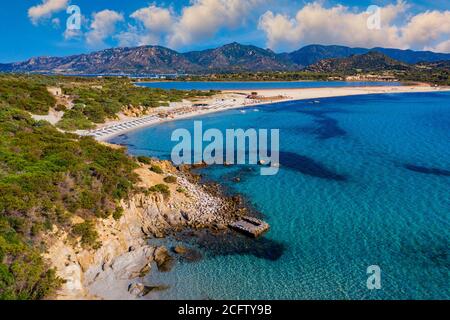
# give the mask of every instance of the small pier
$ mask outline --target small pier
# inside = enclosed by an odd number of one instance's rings
[[[230,228],[251,237],[257,238],[259,237],[267,231],[268,231],[270,227],[269,224],[259,219],[251,217],[243,217],[242,219],[229,225]]]

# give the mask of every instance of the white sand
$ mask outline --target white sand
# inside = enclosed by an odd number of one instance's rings
[[[87,131],[77,131],[82,135],[91,135],[100,141],[104,141],[121,134],[141,128],[151,126],[165,122],[188,118],[239,108],[254,107],[258,105],[298,100],[316,99],[332,97],[353,96],[357,95],[380,94],[410,93],[427,92],[437,92],[450,91],[450,87],[410,86],[376,86],[372,87],[309,88],[295,89],[281,89],[247,90],[223,91],[219,98],[208,101],[209,107],[199,107],[194,110],[189,112],[178,110],[175,108],[166,109],[169,113],[168,118],[162,118],[155,114],[139,118],[131,118],[121,121],[112,121],[95,130]],[[257,90],[259,96],[266,99],[254,100],[246,99],[246,96]]]

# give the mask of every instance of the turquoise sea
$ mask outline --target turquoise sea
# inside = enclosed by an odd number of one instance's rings
[[[165,299],[450,299],[450,93],[412,93],[345,97],[320,99],[320,103],[308,100],[261,106],[243,113],[235,110],[200,117],[205,128],[269,128],[280,128],[281,167],[277,176],[260,176],[258,168],[213,166],[202,171],[206,179],[219,182],[233,192],[242,194],[264,217],[271,225],[271,231],[261,240],[249,240],[239,236],[211,240],[202,236],[188,244],[202,252],[203,259],[196,262],[179,261],[173,271],[165,274],[153,273],[147,281],[153,284],[168,284],[170,289],[151,297]],[[115,138],[113,142],[127,145],[131,154],[168,158],[174,143],[170,142],[171,132],[177,128],[193,129],[193,118],[138,130]],[[367,266],[378,265],[381,269],[381,290],[367,290]],[[242,179],[240,183],[232,182],[236,176]]]
[[[402,84],[398,82],[355,82],[337,81],[309,81],[275,82],[214,82],[209,81],[201,82],[169,81],[156,82],[148,82],[136,83],[136,85],[146,87],[163,89],[192,90],[252,90],[275,89],[284,89],[288,88],[292,89],[305,88],[336,87],[351,87],[374,86],[398,86]]]

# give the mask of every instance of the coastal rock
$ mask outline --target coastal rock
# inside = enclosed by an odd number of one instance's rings
[[[146,246],[147,247],[142,247],[134,251],[126,253],[116,258],[112,261],[111,266],[112,271],[118,279],[132,279],[138,277],[145,266],[147,266],[153,259],[154,248],[150,247]]]
[[[144,290],[142,294],[142,296],[145,296],[152,292],[158,292],[168,290],[170,287],[166,285],[157,285],[155,286],[145,286]]]
[[[58,293],[59,297],[66,299],[87,299],[91,298],[108,299],[132,299],[145,294],[145,290],[154,291],[163,290],[165,286],[150,286],[144,289],[139,285],[129,288],[131,279],[141,278],[150,273],[153,260],[160,272],[167,272],[172,269],[176,261],[165,247],[154,248],[147,245],[145,240],[149,237],[161,238],[179,231],[192,230],[192,236],[196,237],[196,231],[206,229],[218,231],[226,228],[229,223],[233,221],[239,210],[238,200],[225,197],[220,186],[212,184],[204,185],[197,183],[198,177],[190,172],[188,167],[180,167],[178,172],[173,165],[154,160],[164,171],[177,177],[177,183],[170,186],[171,196],[165,200],[161,194],[139,193],[120,203],[124,210],[122,219],[116,221],[112,217],[96,221],[96,227],[102,247],[96,250],[86,250],[80,247],[73,247],[70,242],[60,242],[61,247],[49,244],[49,259],[59,275],[65,280],[64,290]],[[152,175],[147,166],[141,166],[135,170],[140,179],[138,186],[146,190],[162,182],[163,177]],[[179,258],[190,263],[202,259],[201,252],[187,248],[177,248]],[[184,192],[177,192],[178,188]]]
[[[185,247],[181,246],[177,245],[179,246],[175,246],[173,249],[174,252],[181,255],[186,254],[187,250]]]
[[[197,262],[201,260],[202,260],[203,256],[201,252],[193,249],[188,249],[182,256],[184,260],[190,263]]]
[[[141,283],[133,283],[129,285],[128,292],[132,295],[138,297],[143,295],[145,288],[145,286]]]
[[[150,263],[148,264],[141,269],[139,273],[139,277],[144,277],[150,273],[151,269],[151,265]]]
[[[160,247],[155,250],[154,255],[154,260],[156,263],[159,271],[162,272],[169,272],[173,267],[175,262],[173,258],[169,253],[169,252],[166,247]]]

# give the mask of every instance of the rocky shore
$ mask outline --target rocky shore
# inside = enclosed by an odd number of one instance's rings
[[[154,270],[167,273],[173,266],[176,257],[182,257],[193,260],[198,259],[198,255],[183,247],[168,248],[148,245],[150,239],[164,238],[188,230],[207,230],[219,234],[227,230],[230,223],[248,213],[240,197],[226,197],[217,185],[205,185],[199,183],[199,177],[191,172],[191,168],[186,166],[174,167],[169,161],[154,161],[150,164],[141,164],[136,172],[140,178],[137,191],[130,199],[122,201],[123,215],[118,221],[112,217],[95,222],[101,245],[98,249],[83,248],[79,242],[73,240],[65,231],[56,229],[48,236],[47,244],[49,248],[46,257],[57,271],[58,276],[65,281],[55,299],[140,299],[152,292],[167,289],[159,284],[144,283],[143,279]],[[163,192],[155,191],[154,186],[165,185],[169,188]],[[151,170],[155,166],[162,170],[157,173]],[[82,218],[76,218],[74,223],[82,222]]]

